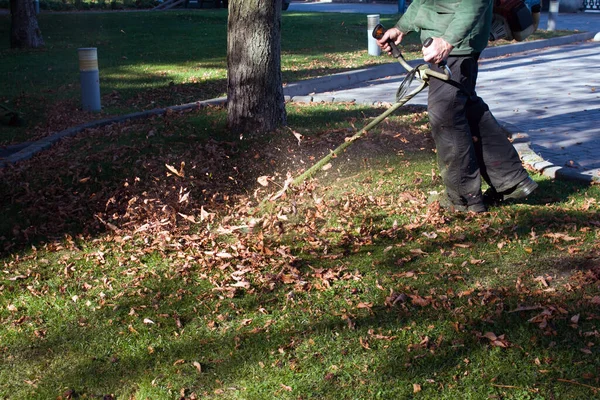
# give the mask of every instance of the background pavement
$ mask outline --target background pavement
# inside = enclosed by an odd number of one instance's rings
[[[292,2],[289,7],[288,12],[328,12],[345,13],[374,14],[398,14],[398,4],[378,4],[370,3],[366,4],[360,3],[333,3],[325,1],[319,2]],[[597,29],[600,22],[600,14],[587,12],[585,13],[561,13],[556,20],[556,30],[569,30],[590,31],[599,32]],[[548,21],[548,14],[544,12],[541,16],[539,27],[546,30]]]

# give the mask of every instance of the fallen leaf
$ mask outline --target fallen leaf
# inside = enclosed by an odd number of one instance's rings
[[[544,277],[540,276],[537,277],[533,279],[535,280],[533,281],[541,283],[544,287],[548,287],[549,285]]]
[[[169,171],[177,176],[182,177],[184,177],[184,175],[174,167],[168,164],[165,164],[166,167]]]
[[[293,389],[289,386],[285,385],[282,383],[279,385],[285,390],[291,392],[292,390]]]
[[[194,360],[193,364],[196,368],[199,374],[200,373],[202,372],[201,364],[199,362],[195,361]]]
[[[298,145],[300,145],[303,138],[303,135],[293,130],[291,130],[292,133],[298,141]]]
[[[263,186],[266,187],[269,185],[269,177],[267,176],[259,176],[261,177],[257,178],[258,183]]]
[[[373,306],[373,303],[366,303],[360,302],[357,306],[357,308],[362,309],[360,308],[365,308],[370,310]]]

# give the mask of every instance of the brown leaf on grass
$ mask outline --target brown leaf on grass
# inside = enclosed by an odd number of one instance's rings
[[[405,271],[407,272],[403,272],[396,274],[392,275],[396,278],[417,278],[417,273],[416,273],[413,271]]]
[[[533,279],[535,280],[533,281],[541,283],[544,287],[548,287],[549,285],[545,278],[543,276],[539,276]]]
[[[179,213],[177,214],[186,220],[190,222],[195,224],[196,222],[195,218],[192,216],[186,215],[182,213]]]
[[[572,324],[578,324],[580,316],[581,315],[577,314],[573,316],[572,316],[570,320]]]
[[[168,164],[164,164],[168,171],[179,177],[185,177],[185,175],[183,171],[183,166],[184,168],[185,164],[186,163],[182,162],[180,171],[178,170],[174,167]]]
[[[418,295],[409,295],[409,296],[411,299],[413,304],[423,307],[427,306],[431,304],[431,298],[424,298]]]
[[[280,385],[282,389],[286,390],[286,391],[290,392],[292,391],[292,387],[285,385],[282,383]]]
[[[369,350],[371,349],[367,340],[366,340],[361,337],[359,337],[359,342],[362,348]]]
[[[510,346],[510,343],[505,339],[505,335],[503,335],[497,336],[495,333],[491,332],[487,332],[481,337],[487,338],[493,346],[505,348]]]
[[[546,233],[542,236],[547,237],[552,239],[554,244],[560,240],[567,242],[573,241],[578,239],[575,237],[569,236],[568,234],[564,233],[560,233],[556,232],[558,233]]]
[[[413,393],[417,393],[421,391],[422,389],[420,384],[414,383],[413,384]]]
[[[542,309],[543,307],[539,305],[535,305],[537,306],[519,306],[515,309],[507,312],[511,313],[525,311],[529,311]]]
[[[389,307],[392,307],[399,303],[400,304],[405,304],[409,297],[406,294],[402,293],[397,293],[393,291],[390,288],[390,295],[386,297],[385,301],[385,305]]]
[[[373,303],[369,303],[359,302],[356,307],[360,309],[368,309],[370,312],[373,306]]]
[[[368,332],[373,339],[389,341],[392,341],[396,339],[398,337],[396,336],[389,336],[375,333],[373,329],[370,329]]]
[[[259,176],[261,177],[257,178],[257,181],[261,186],[266,187],[269,185],[269,177],[267,176]]]
[[[193,364],[196,369],[199,372],[197,373],[202,373],[202,368],[200,363],[196,361],[194,361]]]
[[[427,255],[428,253],[424,251],[419,248],[415,249],[410,249],[410,253],[417,255]]]
[[[22,279],[26,279],[28,277],[24,275],[16,275],[7,279],[10,281],[14,281]]]
[[[245,280],[241,280],[233,284],[228,285],[233,288],[241,288],[248,289],[251,287],[250,282],[249,282]]]
[[[455,243],[453,246],[455,247],[462,248],[469,248],[473,246],[470,244]]]

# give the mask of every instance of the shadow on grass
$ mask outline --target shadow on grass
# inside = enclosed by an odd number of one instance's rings
[[[112,221],[111,213],[122,216],[129,200],[142,199],[175,208],[166,214],[157,212],[168,218],[172,211],[196,214],[201,207],[221,209],[227,198],[250,193],[256,189],[256,178],[269,173],[285,174],[285,168],[303,168],[307,166],[287,164],[291,155],[301,150],[292,134],[283,130],[285,150],[277,147],[278,138],[240,140],[226,131],[224,109],[214,108],[197,112],[192,123],[178,117],[162,117],[139,122],[133,121],[84,132],[74,138],[68,139],[28,160],[1,170],[0,193],[0,236],[4,254],[14,254],[46,241],[60,240],[66,236],[95,235],[108,227],[99,221]],[[325,109],[294,116],[290,120],[294,126],[310,127],[328,121],[353,120],[353,116],[374,117],[380,110],[365,108],[360,115],[350,107],[346,110],[333,111]],[[165,177],[167,171],[164,164],[178,166],[184,161],[189,175],[182,179]],[[178,204],[178,191],[182,186],[191,191],[193,202],[187,205]],[[319,147],[317,143],[311,155],[321,157],[339,142]],[[322,134],[327,137],[328,131],[337,129],[332,121]],[[343,129],[340,134],[340,143],[350,130]],[[115,221],[116,225],[127,224],[127,220]],[[180,186],[169,188],[170,183]]]
[[[511,312],[523,304],[547,307],[559,304],[570,310],[592,312],[594,306],[573,290],[549,299],[544,292],[524,292],[510,286],[475,286],[482,272],[463,272],[465,285],[477,287],[473,296],[455,296],[446,302],[436,297],[424,308],[407,299],[386,307],[383,291],[369,309],[342,311],[346,306],[335,303],[351,296],[341,284],[325,291],[332,301],[318,301],[319,290],[290,294],[290,287],[279,284],[272,290],[260,288],[254,293],[240,293],[229,300],[211,296],[212,285],[193,286],[189,281],[203,272],[203,265],[192,262],[192,271],[174,272],[176,266],[167,259],[139,282],[126,283],[119,294],[108,290],[106,305],[88,312],[85,300],[96,304],[98,298],[82,294],[76,305],[53,303],[49,313],[34,315],[37,334],[26,324],[21,335],[7,351],[4,364],[34,370],[20,374],[37,380],[29,393],[55,394],[64,387],[96,396],[165,382],[199,393],[257,379],[262,369],[270,395],[291,379],[297,391],[333,398],[341,392],[369,399],[369,388],[352,387],[361,379],[385,386],[398,383],[389,393],[409,397],[414,389],[408,384],[424,378],[459,388],[469,386],[472,374],[486,381],[501,377],[499,383],[532,387],[542,380],[553,394],[552,378],[574,378],[564,366],[575,362],[584,364],[578,371],[592,370],[598,363],[577,352],[589,340],[567,327],[570,315],[559,315],[550,321],[550,331],[528,321],[531,311]],[[224,129],[223,110],[212,109],[193,115],[194,123],[167,117],[140,124],[125,124],[68,141],[32,159],[0,173],[0,234],[6,263],[49,241],[82,235],[93,242],[107,230],[141,223],[145,217],[151,222],[197,213],[202,206],[211,211],[230,207],[233,197],[253,192],[256,178],[279,169],[278,160],[298,145],[294,137],[276,155],[277,140],[270,138],[237,143]],[[330,253],[340,252],[361,266],[373,291],[378,278],[370,273],[391,274],[418,268],[432,268],[444,264],[443,255],[455,250],[457,244],[471,243],[475,252],[485,233],[481,224],[487,219],[456,216],[466,227],[462,235],[439,236],[437,240],[422,236],[430,230],[426,224],[411,230],[401,225],[395,235],[383,236],[372,225],[385,225],[381,216],[372,217],[371,243],[354,254],[346,244],[330,248]],[[533,212],[495,212],[494,238],[525,236],[534,229],[538,236],[578,227],[594,228],[598,222],[596,212],[538,208]],[[290,118],[294,125],[308,127],[326,122],[377,116],[380,110],[365,109],[361,117],[352,109],[334,111],[323,109]],[[556,187],[545,180],[527,203],[533,208],[551,201],[564,201],[581,186]],[[576,254],[546,260],[567,273],[594,268],[593,260]],[[490,360],[505,357],[532,359],[532,369],[525,379],[501,360],[489,367]],[[387,246],[403,242],[408,245],[420,238],[420,250],[433,256],[415,256],[398,266],[397,260],[410,254],[404,247],[386,253]],[[432,280],[419,286],[399,280],[391,288],[398,292],[417,289],[424,297],[441,285]],[[508,349],[490,348],[489,339],[479,336],[485,332],[507,333]],[[128,260],[116,260],[106,269],[106,275],[127,276]],[[548,364],[551,375],[542,376],[536,369],[535,357],[542,359],[546,355],[557,361]],[[31,277],[11,283],[10,300],[27,290]],[[524,257],[517,267],[540,271],[542,259]],[[320,359],[329,364],[348,364],[348,369],[325,376]],[[99,276],[74,276],[74,285],[101,285]],[[165,163],[179,169],[184,160],[186,177],[166,176]],[[371,330],[399,337],[386,344],[372,335]],[[181,188],[191,193],[192,204],[180,204]],[[473,303],[481,302],[487,289],[495,296],[466,313]],[[311,281],[308,257],[298,267]],[[128,219],[138,205],[145,213],[140,220]],[[480,389],[487,394],[498,395],[494,386]],[[3,391],[21,383],[4,381]],[[315,347],[306,345],[312,339],[324,344]],[[374,268],[368,260],[373,256],[380,260]],[[321,143],[320,154],[326,154],[329,148]],[[332,123],[330,130],[348,130]],[[255,312],[264,306],[267,316]],[[200,362],[200,374],[192,363]],[[587,328],[594,322],[580,322]],[[367,363],[369,371],[359,371]]]
[[[368,310],[346,311],[347,317],[336,315],[336,307],[312,302],[319,292],[297,293],[299,299],[283,302],[289,287],[253,294],[242,294],[223,303],[218,313],[193,298],[205,300],[208,294],[190,288],[189,282],[179,277],[169,281],[150,276],[143,282],[144,296],[135,297],[130,293],[93,312],[84,322],[76,315],[69,315],[42,339],[21,338],[21,346],[11,347],[12,363],[46,366],[33,375],[42,396],[54,393],[60,388],[71,388],[77,393],[96,396],[120,391],[124,387],[163,386],[168,382],[175,391],[185,387],[188,394],[230,387],[240,390],[262,373],[271,394],[284,382],[293,386],[295,395],[309,395],[330,398],[368,396],[370,390],[358,384],[362,380],[390,395],[411,395],[414,383],[420,383],[429,394],[464,390],[471,394],[498,395],[504,385],[520,387],[526,392],[536,390],[543,396],[583,396],[590,390],[582,387],[566,387],[556,379],[575,379],[573,365],[578,374],[597,371],[599,359],[578,352],[587,339],[576,330],[568,327],[570,315],[557,315],[543,328],[528,320],[544,309],[557,306],[592,314],[595,307],[590,303],[582,305],[578,293],[567,293],[551,299],[542,292],[524,293],[513,287],[483,287],[471,297],[455,297],[445,302],[436,298],[429,305],[419,306],[408,301],[386,306],[382,301]],[[484,332],[506,334],[506,348],[493,346]],[[567,256],[555,262],[580,268],[583,256]],[[265,306],[274,324],[255,316],[255,309]],[[471,301],[483,301],[482,293],[494,293],[479,307],[473,307]],[[208,322],[215,321],[219,313],[227,318],[209,329]],[[192,292],[179,298],[172,294],[183,288]],[[174,314],[186,322],[181,327],[175,326]],[[144,316],[152,318],[156,324],[140,324]],[[327,375],[331,363],[338,364],[340,369]],[[593,322],[581,322],[581,329],[592,329]],[[309,318],[312,306],[319,310],[317,318]],[[515,311],[521,305],[535,305],[540,307]],[[329,290],[344,293],[346,288],[334,286]],[[251,323],[243,322],[252,312],[256,318]],[[194,360],[200,364],[201,373],[191,364]],[[520,365],[515,370],[510,360]],[[312,375],[316,367],[320,375]]]
[[[256,188],[256,178],[264,175],[299,171],[329,152],[356,130],[348,127],[340,128],[335,121],[347,121],[358,129],[370,119],[380,114],[381,110],[367,107],[358,112],[354,107],[333,111],[326,107],[311,106],[306,112],[301,107],[289,117],[289,123],[307,137],[302,146],[298,146],[291,134],[284,130],[280,134],[283,138],[239,140],[226,131],[224,110],[218,108],[199,112],[192,122],[169,117],[113,125],[88,132],[67,140],[29,160],[2,170],[0,205],[3,215],[0,219],[0,235],[4,254],[14,254],[45,241],[104,232],[113,212],[121,216],[110,223],[127,225],[127,220],[118,220],[129,213],[125,204],[133,199],[146,199],[172,209],[168,213],[157,213],[167,217],[173,212],[196,213],[201,207],[221,209],[227,198],[252,193]],[[545,203],[562,201],[584,186],[568,185],[554,191],[555,183],[544,182],[529,202]],[[183,179],[165,178],[165,164],[178,166],[181,162],[187,163],[186,169],[194,174]],[[178,197],[175,186],[167,189],[171,183],[191,191],[193,202],[186,205],[173,204]],[[349,149],[348,157],[360,157],[360,152],[370,147],[353,146]],[[569,223],[570,218],[556,217],[557,223]],[[279,148],[278,140],[283,140],[283,147]],[[310,127],[320,126],[316,133]],[[531,226],[517,228],[529,231]],[[538,214],[546,213],[541,207]],[[149,200],[150,193],[156,197]],[[536,221],[527,221],[533,226]]]

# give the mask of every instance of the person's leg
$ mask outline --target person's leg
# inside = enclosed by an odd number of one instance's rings
[[[473,94],[467,104],[466,113],[473,138],[481,175],[486,182],[497,191],[501,192],[509,190],[519,183],[528,178],[528,174],[524,168],[517,152],[507,136],[505,131],[499,124],[484,101],[476,95],[474,89],[478,71],[477,58],[465,60],[463,67],[471,69],[470,73],[465,75],[471,77],[471,88]]]
[[[470,128],[466,113],[466,109],[469,96],[458,88],[440,80],[432,78],[429,83],[428,106],[429,119],[433,137],[436,147],[440,172],[446,188],[446,192],[451,202],[458,206],[470,206],[482,204],[481,183],[480,173]],[[460,82],[471,80],[463,76],[464,69],[463,64],[465,59],[470,57],[450,57],[447,63],[453,74],[453,80]],[[467,69],[467,73],[471,72]]]

